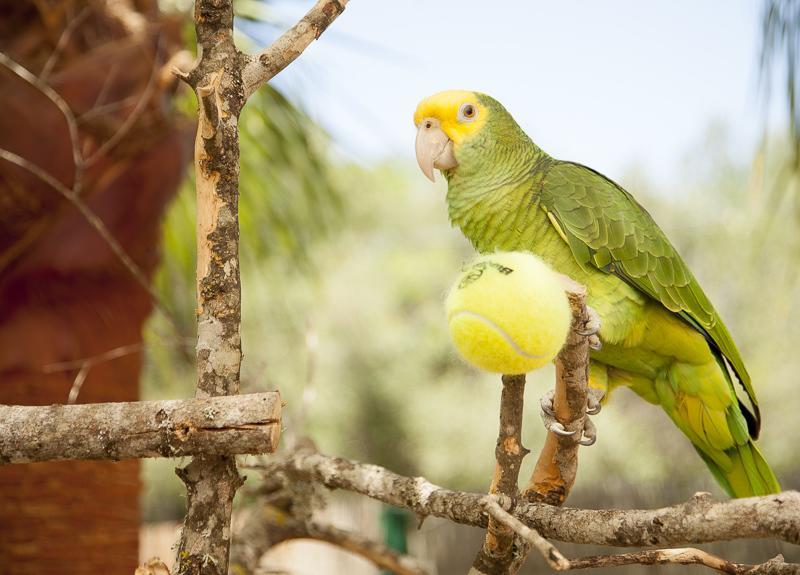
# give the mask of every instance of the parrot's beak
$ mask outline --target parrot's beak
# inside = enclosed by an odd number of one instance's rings
[[[434,168],[445,170],[455,168],[458,164],[454,155],[453,143],[441,128],[439,120],[435,118],[426,118],[419,122],[416,140],[416,157],[420,168],[424,175],[432,181],[435,181]]]

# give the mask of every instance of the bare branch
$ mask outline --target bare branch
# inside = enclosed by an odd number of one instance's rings
[[[329,543],[361,556],[373,563],[376,567],[390,571],[397,575],[426,575],[427,571],[422,568],[415,559],[410,556],[397,553],[384,545],[355,533],[328,525],[321,524],[316,522],[311,522],[308,527],[308,537]]]
[[[239,396],[181,400],[39,406],[0,406],[0,464],[23,463],[68,459],[110,459],[115,460],[146,457],[176,457],[197,454],[260,454],[274,451],[280,435],[281,400],[278,391]]]
[[[788,491],[779,494],[715,502],[706,494],[699,494],[686,503],[653,510],[597,510],[557,507],[546,504],[520,501],[512,512],[513,516],[548,539],[572,543],[632,547],[688,545],[727,540],[772,538],[800,545],[800,492]],[[323,455],[307,448],[276,457],[260,467],[267,476],[283,471],[296,479],[318,482],[330,488],[353,491],[395,506],[406,508],[421,516],[433,515],[464,524],[487,528],[488,521],[483,506],[484,494],[453,491],[431,483],[422,477],[413,478],[399,475],[379,466]]]
[[[82,167],[85,169],[90,167],[103,157],[121,141],[140,118],[146,105],[150,102],[160,71],[160,54],[162,39],[160,34],[157,39],[153,59],[153,63],[151,73],[147,83],[144,89],[139,97],[133,110],[128,114],[123,122],[110,138],[101,144],[90,156],[83,160]]]
[[[62,32],[56,45],[45,63],[39,75],[42,82],[47,82],[48,79],[63,50],[76,28],[84,21],[91,11],[91,5],[87,5],[75,16],[69,21]]]
[[[240,382],[241,344],[240,324],[241,320],[238,205],[239,143],[237,119],[244,103],[241,87],[240,57],[233,40],[233,9],[231,0],[196,0],[194,18],[200,59],[191,74],[198,81],[193,84],[200,102],[194,159],[197,202],[197,271],[196,275],[197,303],[197,397],[238,394]],[[187,509],[177,553],[179,575],[222,575],[228,573],[231,518],[235,493],[243,482],[233,457],[203,457],[194,458],[186,467],[175,470],[187,488]]]
[[[797,575],[800,571],[800,565],[785,563],[782,556],[778,556],[762,564],[756,565],[734,563],[702,550],[693,548],[674,548],[672,549],[644,550],[639,552],[604,556],[593,556],[569,560],[569,566],[566,570],[611,567],[637,564],[644,565],[670,564],[689,565],[702,565],[718,572],[734,575],[755,574],[786,575]]]
[[[541,501],[560,506],[567,498],[576,478],[578,459],[578,451],[586,419],[589,355],[588,338],[582,333],[588,321],[585,287],[576,284],[567,291],[572,315],[572,326],[565,344],[556,359],[556,382],[553,406],[557,420],[566,430],[575,432],[571,437],[549,431],[528,485],[523,491],[523,498],[533,501]]]
[[[82,159],[77,124],[74,114],[65,100],[51,87],[41,79],[16,62],[4,53],[0,51],[0,63],[22,79],[34,87],[54,103],[62,114],[66,123],[71,143],[75,171],[72,189],[79,195],[81,188]]]
[[[155,306],[171,323],[176,333],[180,334],[177,324],[169,311],[163,305],[145,275],[112,234],[103,222],[74,189],[70,189],[50,174],[32,162],[7,150],[0,148],[0,158],[19,166],[38,178],[57,192],[73,205],[110,248],[117,258],[149,295]]]
[[[702,550],[691,548],[684,548],[649,550],[623,554],[585,557],[569,560],[558,549],[538,533],[505,511],[494,498],[488,497],[484,500],[486,509],[492,517],[505,524],[537,550],[553,570],[557,571],[618,566],[637,564],[646,565],[662,564],[701,565],[720,572],[734,575],[750,573],[795,574],[800,572],[800,565],[786,564],[781,555],[761,565],[736,564]]]
[[[489,492],[503,497],[513,507],[518,496],[518,477],[522,461],[529,451],[522,446],[521,436],[524,402],[525,375],[503,375],[502,380],[503,385],[501,397],[499,433],[495,450],[496,464],[493,478]],[[514,531],[505,522],[499,521],[490,515],[485,540],[473,563],[474,572],[483,573],[505,573],[514,558]]]
[[[76,403],[81,389],[89,373],[91,366],[88,364],[84,364],[79,370],[74,379],[68,395],[67,404],[72,405]]]
[[[244,83],[245,99],[294,61],[314,40],[318,39],[331,23],[344,11],[348,0],[319,0],[301,20],[283,34],[271,45],[258,55],[249,56],[242,72],[242,78]]]
[[[315,521],[303,521],[292,515],[291,510],[280,508],[269,504],[259,503],[243,511],[244,518],[240,528],[236,530],[231,550],[231,562],[230,573],[256,573],[262,556],[271,548],[285,541],[301,539],[310,539],[326,542],[363,557],[379,568],[388,570],[399,575],[426,575],[427,571],[411,556],[397,553],[380,543],[353,532]],[[297,502],[293,500],[289,507]]]

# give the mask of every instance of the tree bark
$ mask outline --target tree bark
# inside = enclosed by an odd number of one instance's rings
[[[280,433],[281,400],[278,391],[243,396],[180,400],[42,406],[0,406],[0,465],[71,459],[104,459],[117,460],[148,457],[178,457],[197,454],[222,455],[272,453],[276,448]]]

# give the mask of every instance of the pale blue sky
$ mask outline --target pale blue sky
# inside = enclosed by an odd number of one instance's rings
[[[311,115],[330,131],[338,147],[346,154],[368,162],[391,155],[413,159],[414,129],[410,118],[419,99],[449,87],[480,90],[500,99],[539,146],[557,157],[583,162],[616,178],[633,165],[641,166],[651,180],[676,184],[682,159],[702,138],[713,121],[726,124],[736,156],[747,158],[762,134],[767,114],[771,125],[778,125],[783,102],[774,102],[767,111],[758,80],[760,2],[755,0],[639,0],[429,1],[351,0],[344,14],[303,56],[300,63],[281,74],[280,83],[303,101]],[[290,20],[312,4],[304,1],[276,4],[280,16]]]

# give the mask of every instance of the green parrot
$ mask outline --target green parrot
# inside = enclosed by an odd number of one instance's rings
[[[421,101],[415,113],[417,159],[423,173],[433,181],[435,168],[440,170],[448,183],[447,200],[450,219],[482,254],[499,250],[532,252],[547,261],[555,270],[588,287],[588,303],[599,316],[601,349],[591,351],[589,386],[607,393],[619,386],[628,386],[642,398],[661,407],[690,441],[722,487],[734,498],[779,492],[779,483],[755,444],[760,429],[760,413],[752,384],[734,340],[690,270],[647,211],[628,192],[607,177],[581,164],[554,159],[533,143],[499,102],[479,92],[445,91]],[[734,381],[743,387],[749,406],[736,397]]]

